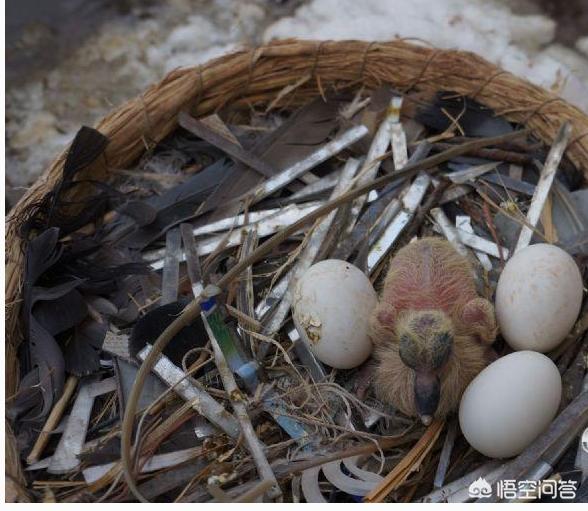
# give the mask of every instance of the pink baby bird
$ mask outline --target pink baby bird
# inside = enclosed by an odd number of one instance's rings
[[[497,329],[492,303],[477,295],[472,264],[443,239],[430,237],[405,245],[391,260],[378,306],[371,320],[371,336],[374,343],[377,366],[375,381],[377,393],[382,400],[390,402],[406,415],[419,417],[425,425],[429,424],[435,416],[443,417],[457,408],[462,394],[468,384],[495,356],[490,346],[495,338]]]

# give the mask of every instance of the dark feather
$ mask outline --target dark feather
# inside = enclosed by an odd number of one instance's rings
[[[35,291],[37,282],[46,271],[57,263],[61,254],[61,249],[57,244],[59,229],[51,227],[29,242],[26,249],[23,291],[23,307],[21,312],[25,329],[28,349],[24,353],[24,370],[30,373],[29,379],[35,378],[36,399],[41,400],[34,405],[39,411],[40,416],[44,416],[49,411],[54,400],[61,391],[64,379],[63,357],[53,336],[35,320],[32,311],[39,289]]]
[[[138,303],[145,303],[145,298],[141,299],[140,296],[142,289],[140,277],[134,276],[128,276],[122,283],[117,290],[110,294],[110,299],[113,305],[117,308],[117,312],[113,316],[123,325],[135,321],[139,315]]]
[[[57,201],[60,209],[56,209],[49,225],[59,227],[63,235],[75,232],[86,225],[93,223],[100,227],[105,214],[109,211],[128,201],[129,197],[119,192],[107,184],[92,180],[78,180],[64,183],[62,197]],[[72,194],[75,187],[83,187],[81,200],[68,200],[64,197]]]
[[[34,368],[38,368],[38,372],[39,376],[38,385],[43,401],[43,405],[38,417],[43,417],[48,414],[53,404],[54,400],[58,399],[62,391],[65,377],[64,372],[65,367],[62,353],[60,348],[54,337],[37,322],[35,318],[31,314],[29,329],[29,341],[31,360]]]
[[[232,164],[226,160],[220,160],[195,175],[187,181],[171,189],[161,196],[152,197],[146,200],[145,204],[155,209],[157,213],[153,222],[139,229],[124,239],[124,243],[135,249],[141,249],[158,238],[170,228],[179,223],[194,217],[201,212],[201,206],[230,175],[228,171]]]
[[[76,327],[72,337],[66,345],[64,350],[65,366],[67,371],[72,374],[78,376],[83,376],[88,375],[96,371],[100,368],[100,360],[99,356],[107,330],[107,323],[99,323],[93,320],[88,320]]]
[[[96,160],[103,151],[108,143],[108,138],[103,135],[95,129],[83,126],[77,133],[69,148],[63,168],[63,174],[62,178],[53,191],[55,198],[49,209],[48,216],[48,225],[54,225],[53,218],[60,206],[61,194],[73,180],[77,172],[86,167]]]
[[[421,123],[440,132],[444,131],[452,125],[451,118],[455,119],[464,131],[465,136],[480,137],[487,137],[500,135],[513,131],[512,126],[503,118],[496,115],[494,111],[469,98],[450,92],[438,92],[430,103],[425,104],[417,108],[416,120]]]
[[[84,289],[89,289],[89,284],[99,284],[106,281],[115,280],[130,275],[150,274],[150,270],[145,263],[136,263],[132,262],[109,266],[101,266],[95,265],[90,261],[79,261],[76,265],[69,266],[78,278],[84,277],[89,280],[88,285],[84,286]]]
[[[148,343],[152,344],[174,319],[183,311],[188,301],[178,301],[153,309],[138,320],[132,330],[129,342],[131,355],[135,357],[140,350]],[[190,325],[182,329],[167,346],[164,350],[164,354],[170,358],[175,364],[181,367],[182,359],[186,352],[196,347],[202,347],[207,343],[208,339],[204,326],[199,318]]]
[[[28,243],[26,250],[23,294],[25,302],[25,310],[30,311],[30,292],[40,276],[60,259],[62,252],[62,248],[57,244],[59,235],[59,229],[55,228],[50,228],[40,234]]]
[[[81,294],[77,290],[73,289],[67,293],[50,300],[44,300],[37,296],[37,301],[33,307],[32,313],[42,327],[52,335],[56,335],[74,327],[83,321],[87,315],[88,311],[86,304]]]
[[[260,158],[278,172],[303,159],[316,150],[318,146],[326,142],[338,125],[338,112],[343,102],[336,99],[331,99],[326,102],[320,97],[295,112],[275,130],[262,138],[250,149],[251,153]],[[236,214],[239,205],[234,203],[227,208],[221,206],[240,196],[262,181],[263,177],[256,172],[239,163],[231,169],[232,174],[230,178],[210,196],[202,208],[201,213],[212,211],[206,218],[207,222]]]
[[[62,177],[51,192],[46,195],[42,200],[29,206],[23,213],[19,220],[21,237],[27,239],[33,231],[40,231],[50,227],[60,227],[62,236],[76,230],[105,209],[106,198],[99,193],[93,199],[87,196],[82,204],[85,207],[80,207],[80,203],[68,201],[66,196],[68,191],[80,184],[73,181],[76,174],[94,161],[102,154],[108,142],[107,138],[95,129],[83,126],[77,133],[68,151],[64,164]]]
[[[102,153],[105,149],[109,141],[109,139],[94,128],[82,126],[76,135],[69,149],[64,166],[64,177],[71,178],[79,171],[93,163]]]
[[[105,243],[99,233],[95,236],[71,240],[66,246],[58,266],[55,271],[63,275],[72,276],[85,281],[80,289],[91,291],[95,294],[103,294],[117,287],[117,282],[130,275],[144,275],[150,272],[148,265],[140,260],[139,254],[122,247]]]
[[[30,311],[28,315],[28,341],[32,366],[38,369],[38,385],[44,403],[39,416],[34,416],[33,420],[43,417],[48,413],[54,400],[58,398],[61,393],[65,377],[63,355],[61,350],[54,336],[57,333],[71,328],[83,320],[87,313],[87,309],[80,294],[74,289],[81,284],[81,281],[71,281],[49,288],[34,286],[30,294]],[[50,307],[70,295],[76,303],[69,303],[71,300],[61,304],[69,310],[57,310]]]
[[[295,112],[278,128],[271,135],[267,140],[263,140],[254,148],[254,152],[270,165],[279,170],[283,170],[304,158],[317,149],[317,147],[326,142],[336,129],[338,124],[338,115],[343,101],[333,98],[326,102],[321,98],[316,99]]]
[[[125,203],[116,210],[121,214],[132,218],[138,226],[144,226],[150,224],[155,221],[157,214],[157,209],[151,205],[143,201],[133,200]]]
[[[118,309],[112,301],[100,296],[87,296],[86,301],[90,307],[100,314],[106,317],[114,316],[117,313]]]
[[[38,416],[43,402],[40,392],[39,385],[39,372],[37,367],[22,376],[19,383],[18,391],[14,397],[7,402],[6,407],[6,417],[13,421],[22,416],[27,412],[32,416]]]

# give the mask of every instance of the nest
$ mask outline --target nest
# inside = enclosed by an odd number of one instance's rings
[[[119,107],[97,124],[96,129],[110,140],[101,156],[76,175],[76,180],[90,180],[113,183],[120,179],[119,169],[128,169],[151,152],[177,129],[179,112],[189,112],[195,119],[221,112],[245,119],[252,111],[278,112],[293,111],[319,97],[327,99],[335,95],[373,91],[386,84],[400,94],[411,94],[413,98],[432,97],[440,90],[472,99],[512,123],[529,128],[533,138],[550,147],[565,120],[571,127],[565,156],[579,174],[588,175],[588,117],[560,98],[496,67],[474,54],[430,48],[416,42],[399,40],[385,43],[352,41],[281,41],[255,49],[239,51],[212,61],[200,67],[176,70],[138,97]],[[23,337],[21,310],[26,243],[19,235],[20,220],[27,215],[62,183],[67,150],[59,156],[10,213],[7,222],[6,247],[6,394],[11,397],[17,393],[20,375],[17,353]],[[324,394],[312,395],[304,385],[298,387],[298,367],[292,364],[289,370],[294,373],[278,391],[299,406],[302,401],[306,407],[296,418],[314,426],[326,439],[335,440],[341,432],[324,412],[320,399],[340,400],[349,408],[366,411],[366,407],[335,381],[324,382]],[[394,452],[385,461],[400,461],[391,472],[390,482],[397,490],[424,459],[431,465],[430,449],[441,433],[442,425],[435,422],[409,450]],[[12,432],[7,426],[6,439],[6,472],[14,492],[18,495],[25,480]],[[73,212],[88,197],[90,186],[76,186],[68,196]],[[389,439],[388,449],[416,441],[419,437],[396,430],[399,440]],[[410,501],[418,486],[418,479],[402,490],[399,498]],[[218,445],[208,445],[200,455],[221,452],[224,461],[231,457]],[[174,415],[163,420],[181,422],[188,410],[179,406]],[[251,338],[272,344],[255,331],[254,325],[248,325]],[[278,347],[275,357],[283,362],[290,359]],[[273,435],[272,426],[257,425],[268,430],[258,434],[269,436]],[[365,446],[357,449],[357,455],[374,452]],[[214,497],[222,500],[226,495],[220,489]],[[150,432],[157,436],[157,424],[152,424]],[[219,381],[211,383],[211,388],[219,387]],[[113,404],[102,403],[106,411]],[[251,465],[251,459],[240,462]]]

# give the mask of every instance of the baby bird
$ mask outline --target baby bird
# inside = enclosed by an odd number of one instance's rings
[[[392,403],[406,415],[418,417],[427,426],[434,417],[443,417],[457,408],[462,394],[469,383],[495,356],[490,346],[495,338],[497,329],[492,303],[477,295],[472,265],[444,239],[431,237],[414,242],[402,248],[391,260],[378,305],[370,321],[370,334],[375,346],[377,366],[374,382],[380,399]]]

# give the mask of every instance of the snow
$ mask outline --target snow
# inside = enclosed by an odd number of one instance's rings
[[[446,0],[434,2],[427,0],[365,0],[358,2],[351,0],[313,0],[299,8],[293,16],[282,19],[271,25],[264,33],[264,40],[288,37],[332,39],[387,40],[394,38],[413,37],[422,39],[438,47],[471,51],[515,74],[560,94],[564,98],[588,112],[588,81],[580,79],[588,72],[588,61],[575,53],[576,59],[564,58],[561,53],[550,51],[547,45],[553,41],[555,30],[555,21],[541,15],[517,15],[501,2],[484,0]]]

